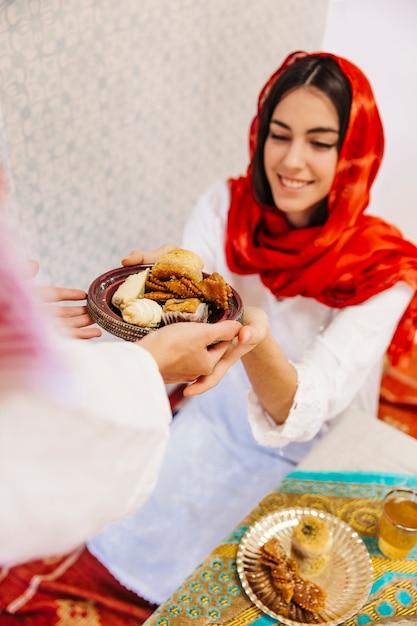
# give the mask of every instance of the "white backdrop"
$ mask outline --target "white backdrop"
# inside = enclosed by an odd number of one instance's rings
[[[26,255],[40,260],[45,283],[86,288],[96,276],[120,264],[120,260],[133,248],[150,248],[169,241],[179,241],[184,223],[198,195],[216,179],[245,172],[248,156],[248,130],[260,88],[284,57],[294,49],[316,50],[322,40],[329,0],[0,0],[0,150],[11,188],[8,206],[20,227]]]
[[[385,130],[386,144],[384,159],[374,187],[369,212],[379,215],[388,221],[396,224],[407,238],[417,243],[417,92],[417,0],[330,0],[328,17],[323,43],[323,49],[343,55],[356,64],[366,73],[374,89]]]
[[[417,108],[415,63],[417,59],[417,0],[213,0],[72,0],[0,0],[0,157],[8,175],[11,192],[7,205],[21,228],[25,255],[39,259],[43,268],[43,282],[85,288],[99,274],[119,265],[121,258],[134,247],[150,247],[179,239],[182,227],[198,195],[216,178],[243,173],[247,163],[247,133],[260,87],[286,54],[295,49],[328,49],[347,56],[363,68],[373,84],[386,130],[386,155],[372,195],[371,211],[397,224],[409,238],[417,242],[414,183],[417,170]]]

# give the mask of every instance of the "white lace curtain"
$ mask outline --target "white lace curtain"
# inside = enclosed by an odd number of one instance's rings
[[[247,161],[247,135],[260,87],[287,53],[295,49],[318,50],[326,22],[327,0],[101,0],[0,0],[0,146],[2,162],[9,181],[8,211],[19,225],[25,255],[40,260],[45,283],[86,288],[97,275],[119,265],[122,257],[132,249],[154,247],[168,241],[178,242],[184,221],[198,196],[213,180],[245,172]]]

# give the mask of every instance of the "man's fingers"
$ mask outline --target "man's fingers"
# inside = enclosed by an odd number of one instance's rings
[[[218,343],[227,342],[227,344],[235,338],[241,330],[242,326],[239,322],[232,320],[227,320],[215,324],[211,324],[207,325],[207,330],[209,339],[211,344],[210,349],[213,349]]]
[[[184,396],[189,397],[201,394],[205,392],[218,384],[221,379],[234,364],[238,360],[253,348],[253,331],[247,327],[242,327],[237,338],[228,342],[221,342],[210,347],[209,349],[214,355],[213,371],[209,374],[205,376],[201,376],[194,382],[186,387],[184,391]]]

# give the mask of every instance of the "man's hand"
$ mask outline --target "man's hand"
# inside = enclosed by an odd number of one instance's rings
[[[269,325],[267,315],[258,307],[246,307],[244,314],[244,326],[235,321],[225,321],[214,324],[183,322],[163,327],[149,334],[138,342],[144,348],[149,350],[156,360],[162,375],[166,383],[189,383],[184,391],[184,396],[188,397],[203,393],[216,385],[236,361],[253,349],[265,338]]]
[[[154,357],[164,380],[167,384],[178,383],[190,383],[201,377],[209,377],[230,346],[230,342],[236,338],[241,328],[241,323],[230,320],[215,324],[191,322],[180,322],[162,327],[155,331],[150,333],[137,342],[141,347],[147,349]],[[200,393],[206,389],[202,389]]]
[[[269,326],[268,318],[265,312],[257,307],[244,307],[244,315],[243,324],[236,338],[228,344],[227,349],[209,374],[201,376],[190,385],[187,386],[184,391],[184,396],[189,397],[200,394],[217,385],[232,365],[243,356],[255,348],[261,342],[265,339]]]

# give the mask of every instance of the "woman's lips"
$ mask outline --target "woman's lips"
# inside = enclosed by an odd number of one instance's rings
[[[300,189],[304,188],[310,184],[310,182],[308,181],[291,178],[285,177],[281,175],[278,175],[278,178],[282,186],[286,188],[293,189]]]

